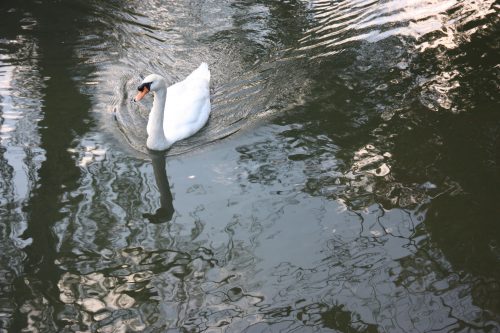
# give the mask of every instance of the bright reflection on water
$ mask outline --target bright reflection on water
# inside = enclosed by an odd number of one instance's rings
[[[493,1],[315,1],[118,1],[55,1],[0,4],[0,307],[0,332],[500,332],[500,168],[500,125],[498,95],[498,5]],[[213,113],[207,126],[198,134],[174,146],[166,155],[145,150],[147,118],[152,99],[137,104],[130,101],[141,78],[154,71],[173,83],[183,78],[203,60],[209,63],[212,74]]]

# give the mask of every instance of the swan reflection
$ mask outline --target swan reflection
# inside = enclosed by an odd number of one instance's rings
[[[143,217],[148,219],[152,223],[163,223],[171,220],[174,212],[173,199],[168,180],[166,169],[166,156],[165,151],[158,151],[148,150],[148,153],[152,161],[153,169],[156,183],[160,193],[160,201],[161,205],[154,214],[147,213],[143,214]]]

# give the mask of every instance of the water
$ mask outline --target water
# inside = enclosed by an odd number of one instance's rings
[[[500,332],[500,153],[498,4],[493,1],[232,1],[29,1],[0,3],[0,291],[0,332]],[[145,126],[151,99],[136,104],[130,101],[141,78],[152,72],[164,75],[171,84],[181,79],[205,60],[211,67],[213,113],[207,127],[195,136],[172,147],[166,159],[145,149]]]

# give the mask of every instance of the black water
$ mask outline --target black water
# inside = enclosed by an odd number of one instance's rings
[[[247,1],[225,0],[191,1],[2,1],[0,8],[0,332],[500,332],[500,222],[499,5],[493,1],[354,1]],[[166,159],[145,149],[145,126],[151,99],[140,104],[129,102],[143,76],[155,72],[175,83],[204,61],[211,67],[213,114],[203,131],[171,148]]]

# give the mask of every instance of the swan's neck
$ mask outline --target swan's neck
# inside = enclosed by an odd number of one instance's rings
[[[158,150],[162,150],[166,143],[166,141],[163,129],[164,108],[166,99],[166,89],[158,89],[154,94],[153,106],[149,115],[147,127],[148,138],[147,141],[147,147],[151,149]]]

